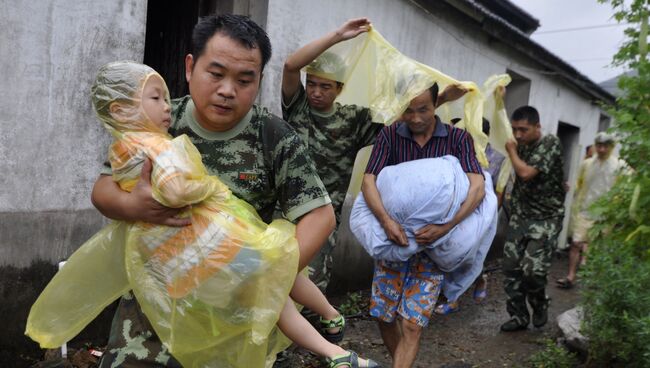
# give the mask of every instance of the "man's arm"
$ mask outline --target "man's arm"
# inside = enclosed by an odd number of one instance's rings
[[[336,225],[336,221],[332,205],[328,204],[314,209],[301,217],[296,226],[296,236],[301,253],[298,272],[307,266],[325,242],[330,234],[334,231]]]
[[[466,173],[470,184],[467,196],[465,200],[460,207],[458,211],[451,221],[445,224],[430,224],[416,231],[415,234],[417,243],[423,245],[430,244],[447,233],[476,209],[485,196],[484,179],[481,174],[473,173]]]
[[[315,40],[304,46],[289,56],[285,62],[283,71],[282,88],[282,97],[285,102],[289,102],[300,87],[300,70],[311,62],[327,49],[339,42],[353,38],[361,33],[366,32],[370,29],[370,21],[366,18],[359,18],[349,20],[335,31],[331,32],[320,38]]]
[[[168,208],[155,201],[152,196],[152,190],[150,180],[152,166],[150,160],[145,160],[138,183],[130,193],[123,191],[113,179],[108,175],[101,175],[96,181],[93,188],[91,196],[91,200],[94,206],[105,216],[114,220],[135,221],[140,221],[170,226],[185,226],[191,223],[190,219],[181,219],[173,217],[186,208]]]
[[[385,209],[382,202],[380,194],[376,186],[376,175],[366,173],[363,178],[361,191],[367,204],[384,229],[389,240],[401,246],[408,246],[408,241],[405,232],[401,226],[397,222],[392,219]]]
[[[469,90],[458,83],[454,83],[447,86],[442,92],[438,94],[436,104],[436,108],[448,102],[454,101],[464,96]]]
[[[524,181],[528,181],[534,178],[539,174],[539,170],[534,167],[529,165],[518,156],[517,151],[517,144],[514,140],[509,140],[506,144],[505,148],[511,161],[513,167],[515,171],[516,175]]]

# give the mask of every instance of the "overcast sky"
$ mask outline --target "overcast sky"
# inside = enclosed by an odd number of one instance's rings
[[[541,25],[532,36],[534,40],[593,80],[598,83],[618,75],[624,71],[619,68],[614,68],[609,65],[613,56],[620,46],[624,38],[623,31],[626,26],[618,26],[546,33],[545,32],[565,29],[618,24],[612,17],[613,11],[609,4],[602,4],[594,0],[509,0],[539,20]]]

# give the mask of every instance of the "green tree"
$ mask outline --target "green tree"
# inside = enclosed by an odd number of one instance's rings
[[[588,262],[582,273],[585,314],[584,331],[590,340],[589,366],[626,367],[650,367],[650,100],[650,66],[647,59],[647,47],[649,6],[647,0],[597,0],[612,5],[615,19],[622,23],[628,23],[629,27],[625,30],[626,40],[614,58],[613,64],[626,66],[630,70],[636,71],[635,75],[620,78],[619,84],[622,94],[610,112],[616,121],[612,129],[620,139],[621,156],[633,169],[632,173],[621,178],[610,191],[592,206],[591,210],[599,219],[591,231],[593,240],[590,246]]]

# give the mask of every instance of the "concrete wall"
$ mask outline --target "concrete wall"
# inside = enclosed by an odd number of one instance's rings
[[[0,125],[3,132],[0,136],[0,253],[0,312],[9,322],[0,338],[0,367],[29,367],[42,353],[37,345],[24,336],[26,316],[32,303],[55,272],[55,262],[68,256],[104,224],[104,220],[90,203],[90,192],[106,154],[109,136],[98,123],[91,109],[89,94],[91,84],[99,67],[107,62],[119,59],[143,60],[147,2],[135,0],[98,1],[80,0],[45,0],[37,2],[0,1],[0,68],[3,72],[0,93]],[[94,340],[97,344],[105,343],[112,314],[110,307],[84,332],[79,335],[80,341],[90,341],[99,336],[105,340]]]
[[[36,258],[55,261],[67,256],[103,223],[90,202],[90,191],[104,158],[109,136],[97,121],[91,109],[89,90],[97,70],[104,63],[119,59],[142,60],[145,34],[146,2],[131,0],[105,2],[68,0],[33,2],[2,2],[0,14],[0,50],[0,68],[3,72],[3,86],[0,90],[0,120],[3,130],[0,140],[0,188],[0,265],[27,266]]]
[[[548,72],[534,60],[495,40],[491,39],[473,23],[455,14],[432,14],[413,1],[401,0],[317,1],[269,0],[269,13],[267,19],[267,29],[274,48],[274,55],[266,69],[260,99],[261,103],[273,109],[276,113],[280,113],[280,89],[282,66],[287,56],[301,46],[335,29],[349,18],[367,16],[387,40],[406,55],[431,66],[458,79],[476,81],[480,86],[490,75],[505,73],[508,69],[531,81],[528,99],[528,103],[538,108],[541,116],[544,134],[556,134],[559,120],[580,127],[579,143],[583,146],[592,142],[597,130],[600,113],[598,107],[591,104],[589,97]],[[339,236],[338,248],[335,253],[334,288],[360,287],[369,285],[372,264],[347,228],[343,223]],[[351,202],[349,197],[344,210],[344,221]]]

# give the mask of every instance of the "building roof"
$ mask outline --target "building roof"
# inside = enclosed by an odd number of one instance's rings
[[[520,30],[525,34],[529,35],[539,28],[540,24],[539,20],[532,15],[508,0],[476,0],[477,3],[488,9],[493,13],[506,21]]]
[[[612,105],[616,98],[608,91],[581,73],[572,66],[530,38],[529,34],[533,32],[539,25],[539,21],[526,12],[507,0],[444,0],[445,3],[436,0],[415,0],[427,8],[439,8],[444,7],[444,3],[468,16],[479,24],[482,30],[492,37],[511,47],[542,65],[546,72],[556,76],[590,96],[595,101],[602,101]]]

